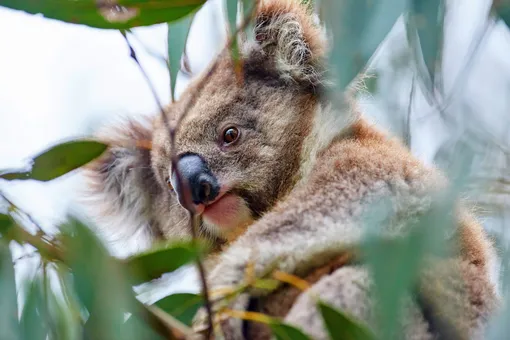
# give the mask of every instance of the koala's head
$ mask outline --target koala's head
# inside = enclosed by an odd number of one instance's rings
[[[223,53],[212,73],[202,75],[189,86],[179,101],[168,107],[167,117],[172,126],[182,117],[176,136],[176,150],[179,172],[191,190],[193,209],[202,216],[202,234],[217,240],[231,240],[243,232],[246,227],[270,209],[304,179],[313,166],[315,156],[346,126],[337,120],[340,116],[334,115],[323,97],[325,43],[321,28],[314,23],[308,9],[297,0],[261,0],[256,11],[254,41],[241,43],[241,77],[236,73],[228,50]],[[151,139],[151,150],[113,145],[105,156],[93,165],[93,179],[96,191],[107,195],[102,198],[103,205],[113,208],[112,213],[138,219],[151,233],[167,238],[189,235],[187,211],[178,203],[183,201],[183,189],[176,185],[175,172],[171,165],[169,132],[159,115],[150,127],[132,126],[117,128],[124,134],[124,139],[132,142],[144,138]]]
[[[321,105],[324,48],[321,28],[315,25],[308,10],[296,1],[261,1],[257,10],[253,42],[246,42],[242,45],[241,70],[241,82],[237,76],[228,51],[221,55],[217,66],[212,73],[203,76],[192,83],[179,102],[171,107],[170,118],[177,119],[187,111],[178,129],[176,137],[176,151],[180,173],[189,184],[195,211],[203,216],[204,229],[218,235],[236,234],[267,211],[280,199],[290,191],[301,177],[306,152],[311,153],[306,142],[314,131],[314,122]],[[170,148],[169,133],[160,118],[155,125],[152,154],[153,168],[161,185],[171,184],[182,202],[182,190],[176,186],[175,172],[170,163]]]

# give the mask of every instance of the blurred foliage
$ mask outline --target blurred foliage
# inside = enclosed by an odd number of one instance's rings
[[[175,100],[175,86],[178,72],[181,68],[181,60],[182,56],[185,51],[186,43],[188,35],[194,16],[194,14],[190,14],[178,20],[168,23],[168,53],[169,69],[171,81],[171,88],[172,90],[171,95],[173,100]]]
[[[195,10],[205,3],[205,0],[111,0],[43,0],[39,1],[27,0],[2,0],[0,3],[1,6],[24,11],[31,14],[41,14],[48,18],[55,19],[69,23],[86,25],[92,27],[107,29],[126,29],[135,27],[151,25],[173,21],[183,17]]]
[[[306,340],[311,339],[297,328],[283,323],[275,323],[277,322],[269,324],[276,339],[279,340]]]
[[[318,306],[330,336],[332,340],[370,340],[375,339],[375,337],[370,330],[359,324],[352,318],[345,314],[341,313],[324,301],[319,301]]]
[[[0,214],[0,328],[4,339],[182,339],[189,333],[192,319],[198,309],[206,303],[201,295],[187,293],[170,295],[149,306],[138,301],[132,289],[135,285],[155,279],[201,258],[208,250],[195,240],[154,246],[151,250],[123,260],[113,257],[87,225],[72,215],[59,227],[60,233],[53,238],[40,230],[35,234],[28,232],[26,226],[11,217],[17,214],[28,216],[4,196],[9,206],[8,215]],[[399,17],[404,14],[408,18],[406,27],[418,75],[425,87],[433,93],[441,59],[444,12],[443,1],[395,0],[317,0],[314,7],[334,35],[334,45],[329,59],[337,82],[337,89],[344,89],[365,68]],[[193,16],[205,1],[201,0],[0,0],[2,6],[71,23],[106,29],[128,29],[139,26],[168,23],[168,59],[172,95]],[[436,226],[443,225],[456,192],[444,200],[438,199],[436,208],[408,228],[412,231],[403,239],[387,240],[369,230],[364,249],[373,272],[382,311],[383,338],[395,338],[400,307],[403,297],[415,281],[424,255],[441,253],[441,231]],[[27,180],[50,181],[83,166],[103,153],[107,145],[92,141],[75,140],[59,144],[33,157],[29,170],[2,171],[2,180]],[[18,305],[12,255],[9,246],[11,242],[33,246],[41,257],[41,265],[31,282],[23,282],[27,293],[24,304]],[[349,316],[319,300],[318,306],[331,339],[371,339],[373,335]],[[249,33],[251,15],[255,1],[226,0],[228,27],[233,40],[231,46],[234,57],[238,58],[237,33]],[[309,339],[299,329],[275,319],[258,317],[256,321],[268,323],[277,339]],[[489,339],[502,339],[510,311],[505,311],[491,326]],[[492,14],[499,15],[506,24],[510,22],[510,1],[494,0]],[[377,225],[377,218],[386,218],[383,209],[373,215],[368,225]],[[375,77],[371,88],[377,87]],[[56,277],[57,287],[51,277]],[[310,5],[313,1],[302,1]]]
[[[141,253],[124,261],[129,271],[132,275],[132,283],[136,285],[160,277],[162,274],[171,272],[176,270],[182,266],[195,261],[200,258],[201,254],[207,253],[207,248],[205,244],[194,244],[178,242],[173,242],[161,247],[156,245],[149,251]]]
[[[445,8],[445,4],[443,0],[410,0],[409,12],[407,16],[407,32],[409,43],[414,54],[417,71],[420,75],[420,79],[425,88],[425,93],[429,93],[429,97],[434,95],[436,76],[441,74],[439,67],[441,66],[441,55],[443,39],[443,25]]]
[[[188,293],[178,293],[166,297],[156,302],[155,305],[162,309],[164,311],[168,313],[187,326],[191,326],[193,318],[199,308],[203,306],[203,300],[202,296],[196,294]]]
[[[106,150],[107,145],[96,141],[82,141],[76,140],[57,145],[41,153],[33,158],[30,171],[4,171],[0,177],[9,180],[18,179],[16,180],[31,179],[42,181],[49,181],[59,177],[88,163],[90,160],[99,156]]]

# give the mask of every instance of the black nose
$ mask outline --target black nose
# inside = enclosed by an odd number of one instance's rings
[[[217,180],[201,157],[195,154],[186,154],[180,158],[177,164],[177,167],[182,178],[188,184],[191,195],[191,199],[194,204],[205,204],[213,200],[218,196],[220,188]],[[175,188],[181,202],[183,202],[184,193],[182,188]]]

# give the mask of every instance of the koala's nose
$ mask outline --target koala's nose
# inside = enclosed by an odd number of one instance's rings
[[[179,173],[188,184],[191,192],[191,199],[194,204],[205,204],[213,200],[218,196],[220,188],[217,180],[203,159],[199,156],[195,154],[186,154],[178,160],[177,166]],[[176,191],[182,203],[184,194],[179,187]]]

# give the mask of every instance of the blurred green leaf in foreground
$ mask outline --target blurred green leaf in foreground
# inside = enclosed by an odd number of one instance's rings
[[[26,180],[31,179],[41,181],[50,181],[81,167],[101,155],[108,146],[97,141],[85,141],[75,140],[56,145],[42,152],[34,157],[31,163],[31,169],[27,171],[22,170],[6,171],[0,174],[0,178],[8,180]]]
[[[182,18],[198,8],[205,3],[205,0],[87,0],[40,0],[36,1],[30,0],[1,0],[0,5],[6,7],[27,12],[31,14],[41,14],[47,18],[56,19],[68,23],[88,25],[92,27],[106,29],[127,29],[135,27],[151,25],[169,22]]]

